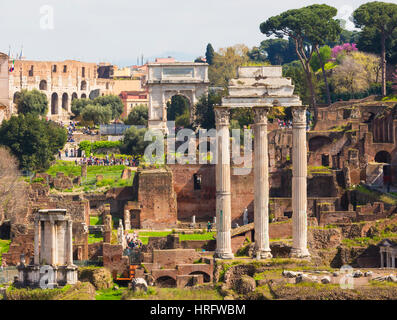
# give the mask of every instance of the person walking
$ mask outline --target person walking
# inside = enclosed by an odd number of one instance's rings
[[[207,226],[207,232],[211,232],[212,228],[212,225],[210,221],[208,221]]]

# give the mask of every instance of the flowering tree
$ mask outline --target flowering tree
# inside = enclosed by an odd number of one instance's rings
[[[358,50],[355,43],[349,44],[351,43],[345,43],[341,45],[337,45],[331,49],[331,57],[335,59],[336,59],[339,54],[344,53],[349,53],[354,51],[358,51]]]

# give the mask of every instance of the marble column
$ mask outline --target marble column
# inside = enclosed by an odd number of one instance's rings
[[[66,229],[67,234],[66,239],[67,243],[66,264],[69,265],[73,265],[73,230],[72,228],[73,224],[72,220],[68,220],[67,223],[67,231]]]
[[[293,219],[293,246],[291,252],[291,257],[298,258],[305,258],[311,256],[307,248],[307,157],[306,134],[306,106],[292,106],[293,124],[293,141],[292,160],[293,164],[292,175],[292,197]]]
[[[223,107],[215,107],[215,114],[217,134],[217,151],[216,174],[216,215],[217,225],[216,248],[215,257],[223,259],[232,259],[234,256],[231,247],[231,236],[230,232],[231,228],[231,214],[230,161],[230,146],[229,123],[229,108]]]
[[[40,221],[35,219],[34,224],[35,233],[34,238],[34,265],[39,265],[40,263],[40,225]]]
[[[51,242],[50,249],[51,251],[50,264],[54,266],[57,262],[56,255],[57,255],[56,246],[57,239],[56,234],[56,228],[55,221],[50,221],[50,236]]]
[[[267,126],[267,115],[269,111],[269,107],[254,107],[255,122],[254,131],[254,216],[255,238],[255,247],[254,256],[261,258],[272,258],[269,241],[269,192],[268,169],[268,149]]]

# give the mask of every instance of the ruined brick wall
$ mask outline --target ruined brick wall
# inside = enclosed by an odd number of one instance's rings
[[[156,170],[140,170],[139,169],[133,180],[137,179],[138,189],[138,201],[141,207],[140,216],[140,227],[145,228],[155,229],[166,228],[176,226],[177,222],[177,206],[176,195],[174,191],[172,172],[164,169],[160,169]]]
[[[163,267],[164,269],[168,269],[175,268],[179,264],[191,264],[200,258],[200,254],[196,250],[192,249],[171,249],[169,250],[153,250],[153,264]]]

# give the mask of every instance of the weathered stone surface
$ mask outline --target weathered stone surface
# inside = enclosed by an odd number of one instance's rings
[[[322,229],[310,228],[308,232],[308,244],[309,248],[314,249],[321,249],[334,248],[340,245],[342,238],[340,229]]]
[[[131,282],[129,286],[130,287],[132,291],[136,292],[137,291],[142,291],[146,292],[148,288],[148,285],[144,278],[134,278]]]
[[[237,293],[242,294],[247,294],[250,292],[254,291],[256,287],[256,283],[254,279],[251,277],[247,275],[243,275],[238,279],[236,280],[234,284],[234,288],[233,288]]]
[[[93,284],[97,290],[110,289],[113,285],[113,281],[112,276],[109,270],[105,268],[104,268],[82,267],[84,268],[79,268],[78,273],[78,277],[80,281],[85,282],[89,282]]]
[[[322,277],[320,281],[322,282],[320,283],[327,284],[331,283],[331,278],[329,276],[326,276]]]

